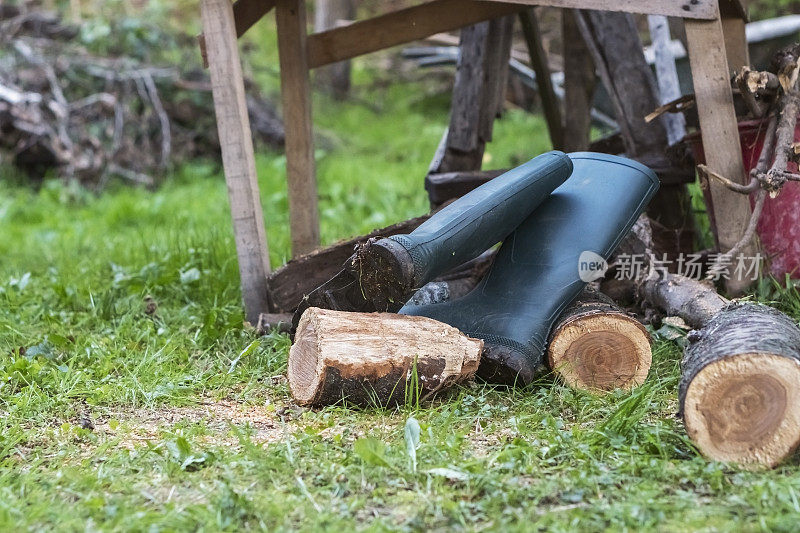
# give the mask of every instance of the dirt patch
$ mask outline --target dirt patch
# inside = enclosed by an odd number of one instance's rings
[[[239,440],[231,430],[233,426],[247,431],[252,442],[260,444],[276,442],[280,441],[297,429],[293,419],[298,415],[297,408],[277,408],[273,405],[248,405],[226,400],[204,402],[195,406],[179,407],[131,408],[107,409],[95,423],[95,433],[120,436],[122,446],[133,449],[144,441],[160,439],[165,431],[174,431],[174,426],[202,424],[209,433],[198,440],[215,444],[238,445]]]

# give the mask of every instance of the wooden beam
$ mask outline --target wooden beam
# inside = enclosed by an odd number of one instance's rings
[[[717,0],[484,0],[490,2],[516,3],[521,5],[538,6],[624,12],[640,14],[652,14],[670,16],[689,19],[712,20],[718,17],[718,11]]]
[[[547,124],[551,143],[554,149],[563,150],[564,142],[563,121],[561,111],[561,104],[556,95],[547,61],[547,55],[544,49],[542,35],[534,9],[530,8],[519,13],[520,20],[528,50],[531,64],[535,72],[539,96]]]
[[[706,163],[710,169],[737,183],[748,182],[743,163],[737,121],[734,110],[728,63],[725,52],[722,22],[718,19],[713,21],[685,21],[688,48]],[[710,184],[713,208],[712,212],[719,248],[723,252],[730,250],[742,237],[748,224],[751,212],[750,202],[747,196],[731,191],[714,179]],[[734,293],[740,293],[748,283],[730,280],[727,288]],[[754,256],[758,247],[752,244],[743,249],[743,256]]]
[[[430,202],[432,206],[438,206],[450,200],[458,198],[462,196],[502,174],[507,170],[473,170],[471,171],[457,171],[441,173],[428,174],[425,179],[425,188],[428,193]]]
[[[259,20],[275,6],[275,0],[237,0],[233,5],[233,11],[235,22],[236,35],[238,39]],[[200,48],[204,66],[208,68],[208,62],[205,37],[202,32],[198,37],[198,43]]]
[[[745,22],[749,22],[748,0],[719,0],[719,6],[722,18],[739,18]]]
[[[749,51],[745,33],[745,21],[739,17],[722,17],[722,28],[724,36],[725,49],[728,61],[729,72],[738,71],[741,67],[750,65]]]
[[[255,166],[255,161],[240,60],[238,52],[232,5],[228,0],[202,0],[201,6],[203,27],[208,40],[208,56],[210,63],[210,75],[224,168],[231,208],[241,281],[241,287],[247,320],[256,325],[260,313],[269,310],[267,275],[269,271],[269,257]]]
[[[319,244],[319,222],[312,125],[309,74],[307,60],[306,13],[304,0],[277,0],[276,13],[285,135],[286,166],[292,249],[293,257],[313,251]]]
[[[442,32],[455,30],[487,20],[515,13],[521,10],[521,6],[509,3],[468,0],[434,0],[420,5],[396,11],[324,32],[312,34],[308,38],[308,64],[310,68],[315,68],[427,37]]]

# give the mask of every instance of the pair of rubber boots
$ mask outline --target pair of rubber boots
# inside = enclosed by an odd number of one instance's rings
[[[542,364],[549,330],[562,311],[578,296],[587,282],[602,275],[604,264],[659,188],[658,178],[648,167],[622,157],[593,153],[565,153],[554,151],[542,155],[494,179],[440,210],[410,234],[367,241],[348,261],[341,272],[306,297],[295,314],[295,326],[304,310],[311,306],[348,311],[386,311],[425,316],[450,324],[469,336],[485,340],[485,348],[478,374],[489,382],[509,384],[530,382]],[[419,287],[503,241],[489,272],[471,292],[459,299],[423,306],[404,305]]]

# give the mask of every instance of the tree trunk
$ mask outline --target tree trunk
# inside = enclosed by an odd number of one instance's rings
[[[715,316],[701,330],[693,332],[683,360],[679,396],[680,408],[688,434],[703,454],[715,460],[773,467],[792,453],[800,442],[800,330],[795,321],[771,307],[750,303],[733,303]]]
[[[382,313],[353,313],[309,308],[302,316],[289,357],[288,379],[292,396],[300,405],[325,405],[345,401],[360,405],[388,405],[402,403],[419,395],[424,398],[455,383],[472,379],[479,365],[483,341],[467,337],[455,328],[429,318]]]
[[[339,20],[352,20],[355,16],[355,10],[352,0],[316,0],[314,24],[314,32],[321,32],[336,27]],[[317,69],[316,80],[322,88],[327,88],[336,99],[344,99],[349,95],[351,81],[350,70],[351,72],[350,61],[343,61]]]
[[[601,293],[587,289],[581,295],[578,300],[564,311],[552,330],[548,352],[548,363],[553,372],[571,387],[586,390],[611,390],[617,388],[628,389],[643,383],[648,374],[652,358],[649,334],[639,322],[625,313],[609,298]]]

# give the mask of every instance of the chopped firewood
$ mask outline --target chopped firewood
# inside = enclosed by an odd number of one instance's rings
[[[760,304],[742,303],[728,306],[707,323],[703,329],[691,333],[689,346],[683,360],[679,400],[687,432],[703,454],[715,460],[773,467],[792,453],[800,443],[800,329],[794,321],[775,309]]]
[[[652,358],[649,334],[639,322],[624,312],[609,297],[587,288],[574,303],[563,312],[553,329],[547,354],[549,366],[565,383],[573,388],[604,391],[619,388],[628,389],[643,383],[648,374]]]
[[[325,310],[312,307],[305,311],[300,321],[289,357],[288,379],[292,396],[300,405],[324,405],[345,401],[360,405],[386,405],[402,403],[418,394],[424,399],[453,384],[471,379],[478,368],[484,341],[467,337],[455,328],[429,318],[385,313],[359,313]]]

